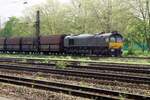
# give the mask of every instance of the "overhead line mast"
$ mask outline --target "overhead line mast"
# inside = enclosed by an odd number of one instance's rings
[[[40,44],[39,38],[40,40],[40,11],[38,9],[36,16],[35,29],[36,27],[36,47],[39,52],[40,48],[39,46]]]

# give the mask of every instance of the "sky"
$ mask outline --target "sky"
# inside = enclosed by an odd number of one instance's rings
[[[0,0],[0,15],[1,23],[2,23],[8,20],[9,17],[14,16],[18,16],[18,17],[23,15],[23,10],[27,7],[42,3],[46,1],[47,0]],[[26,4],[24,4],[24,2],[29,2]]]
[[[23,15],[23,10],[24,12],[25,8],[38,4],[44,3],[47,1],[45,0],[0,0],[0,23],[2,23],[2,24],[8,20],[9,18],[9,17],[13,16],[17,16],[18,17]],[[68,3],[71,1],[69,0],[57,0],[61,3]],[[27,2],[27,4],[24,4],[24,2]]]

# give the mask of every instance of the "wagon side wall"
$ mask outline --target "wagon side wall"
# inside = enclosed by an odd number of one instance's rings
[[[5,39],[7,38],[0,38],[0,51],[4,51],[5,43]]]
[[[22,47],[22,51],[25,52],[31,52],[35,50],[34,48],[35,48],[34,42],[34,38],[30,37],[24,37],[23,36],[21,45]]]
[[[50,51],[54,52],[58,52],[62,51],[63,47],[63,45],[64,35],[53,35],[51,36],[41,36],[40,39],[40,50],[44,52],[45,51],[49,51],[52,52]]]
[[[7,38],[6,41],[6,50],[9,51],[20,51],[20,40],[21,38],[16,37],[14,38]]]

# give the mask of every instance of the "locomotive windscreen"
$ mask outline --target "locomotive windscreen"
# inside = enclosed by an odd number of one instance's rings
[[[116,42],[123,42],[123,38],[120,36],[116,36]]]
[[[123,42],[123,38],[121,36],[117,35],[114,35],[110,37],[110,42]]]

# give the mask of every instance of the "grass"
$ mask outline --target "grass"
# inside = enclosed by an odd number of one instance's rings
[[[124,56],[130,56],[143,57],[150,57],[150,52],[146,51],[142,52],[144,51],[138,50],[131,50],[133,51],[124,50],[123,55]]]

